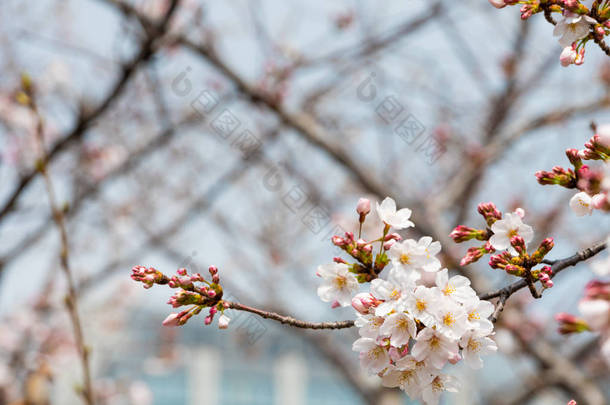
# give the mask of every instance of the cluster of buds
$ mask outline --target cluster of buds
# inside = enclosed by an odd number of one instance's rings
[[[563,49],[560,56],[560,64],[565,67],[571,65],[581,65],[584,61],[585,45],[592,40],[600,43],[610,32],[610,4],[606,1],[594,1],[591,9],[578,0],[496,0],[489,0],[490,4],[497,8],[503,8],[507,6],[521,4],[521,18],[525,20],[536,14],[542,13],[548,21],[556,25],[552,34],[559,37],[559,42]],[[561,15],[562,19],[556,23],[553,19],[554,14]]]
[[[539,280],[545,288],[552,288],[552,268],[546,265],[540,269],[532,269],[540,264],[553,247],[554,243],[552,238],[545,239],[533,253],[529,254],[527,250],[527,245],[533,238],[533,229],[521,221],[525,214],[523,209],[519,208],[512,213],[508,213],[503,216],[493,203],[480,203],[477,210],[484,218],[488,227],[484,229],[478,229],[460,225],[455,228],[449,236],[458,244],[470,240],[485,241],[481,246],[469,248],[466,255],[462,258],[460,264],[464,266],[477,261],[487,254],[491,254],[497,251],[502,251],[498,254],[490,256],[489,264],[492,268],[501,269],[512,275],[524,278],[531,282]]]
[[[570,206],[577,216],[590,215],[594,209],[610,212],[610,125],[604,125],[597,128],[593,137],[585,144],[583,149],[567,149],[566,154],[573,168],[565,169],[556,165],[551,171],[537,171],[536,176],[541,185],[558,185],[567,188],[580,190],[570,201]],[[583,160],[598,160],[604,163],[602,167],[593,168],[583,162]]]
[[[189,274],[187,270],[183,268],[178,269],[175,275],[169,277],[153,267],[135,266],[132,270],[131,278],[135,281],[143,283],[145,288],[151,288],[154,284],[165,285],[178,290],[167,302],[174,308],[188,306],[190,307],[178,313],[171,313],[163,322],[164,326],[180,326],[185,324],[192,316],[197,315],[205,308],[209,308],[209,312],[205,319],[204,324],[209,325],[218,311],[223,312],[225,308],[222,299],[223,293],[217,267],[209,266],[210,280],[206,280],[200,273]],[[219,327],[223,329],[228,326],[229,318],[222,314],[219,320]]]
[[[604,359],[610,366],[610,282],[605,282],[594,280],[586,284],[584,297],[579,301],[578,308],[583,317],[577,317],[573,315],[565,313],[558,313],[555,317],[559,324],[559,332],[562,334],[573,334],[588,331],[600,334],[601,350]]]
[[[331,238],[332,243],[344,251],[357,262],[350,264],[340,257],[335,257],[334,262],[348,265],[349,271],[355,274],[359,283],[369,282],[378,277],[381,272],[386,267],[390,260],[386,252],[398,241],[402,241],[402,237],[397,233],[389,233],[390,226],[386,224],[382,236],[376,239],[368,241],[361,238],[362,232],[362,228],[367,216],[371,211],[371,201],[365,198],[361,198],[357,203],[356,211],[359,216],[359,234],[357,240],[352,232],[345,232],[343,236],[335,235]],[[379,252],[374,253],[373,244],[380,243],[380,247]]]
[[[349,265],[350,271],[357,275],[359,283],[369,282],[378,277],[379,273],[385,268],[389,261],[386,251],[390,249],[395,242],[403,239],[398,233],[387,234],[381,238],[371,241],[367,241],[361,238],[355,239],[353,232],[345,232],[344,237],[336,235],[332,237],[332,243],[350,255],[356,262]],[[382,242],[380,251],[376,255],[373,251],[373,243]],[[337,256],[333,261],[340,263],[349,264],[343,259]]]

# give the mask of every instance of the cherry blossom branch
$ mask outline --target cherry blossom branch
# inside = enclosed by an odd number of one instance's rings
[[[232,309],[249,312],[261,316],[262,318],[274,320],[282,324],[286,324],[294,327],[306,329],[342,329],[354,327],[354,321],[352,320],[329,322],[310,322],[296,319],[289,316],[282,315],[248,306],[235,302],[227,301],[223,301],[224,306],[228,309]]]
[[[78,120],[71,131],[51,147],[47,154],[50,162],[61,152],[73,143],[81,139],[93,123],[102,116],[123,92],[129,82],[140,65],[149,62],[156,50],[155,46],[157,39],[164,35],[180,0],[172,0],[169,8],[161,22],[154,26],[157,28],[149,34],[143,42],[140,50],[132,60],[122,66],[121,75],[103,101],[94,109],[87,111],[82,111]],[[22,193],[38,173],[37,168],[33,168],[28,172],[22,175],[17,185],[6,201],[0,208],[0,221],[10,212],[13,210],[18,199]]]
[[[604,241],[574,254],[564,259],[547,262],[551,264],[552,273],[551,278],[555,277],[559,273],[569,267],[573,266],[594,256],[607,248],[607,244]],[[478,296],[482,300],[489,300],[495,298],[499,298],[496,308],[491,320],[493,321],[497,320],[497,317],[502,310],[509,297],[516,292],[528,286],[528,280],[522,279],[503,288]]]
[[[36,132],[36,138],[40,148],[40,157],[36,167],[44,179],[53,219],[60,235],[61,248],[60,253],[60,263],[67,282],[67,294],[65,302],[73,329],[73,334],[78,351],[83,375],[83,380],[82,394],[85,401],[88,405],[94,405],[94,396],[91,377],[89,354],[89,350],[86,345],[81,321],[78,309],[78,302],[74,280],[69,261],[69,246],[65,220],[64,211],[58,204],[53,183],[48,171],[48,156],[44,142],[44,134],[43,119],[37,108],[31,83],[28,78],[23,78],[24,93],[27,101],[27,105],[37,117]]]

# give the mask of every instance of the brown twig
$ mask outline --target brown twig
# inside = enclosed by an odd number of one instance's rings
[[[286,316],[271,312],[266,311],[240,304],[240,303],[228,301],[223,301],[226,308],[244,311],[256,314],[266,319],[271,319],[294,327],[306,329],[339,329],[350,328],[354,326],[354,321],[352,320],[332,322],[310,322],[296,319],[289,316]]]
[[[48,171],[48,156],[44,142],[44,133],[43,120],[36,106],[33,93],[28,91],[29,101],[29,106],[37,118],[36,136],[40,149],[40,157],[37,165],[37,169],[43,177],[48,197],[53,219],[60,235],[61,248],[60,253],[60,263],[67,282],[67,294],[65,302],[71,322],[76,345],[78,350],[83,376],[83,383],[82,394],[85,401],[88,405],[94,405],[94,396],[92,384],[89,357],[89,350],[86,345],[78,309],[78,303],[73,275],[70,267],[69,258],[69,246],[64,214],[64,210],[58,205],[53,183]]]
[[[157,39],[163,35],[166,31],[170,20],[177,7],[179,0],[173,0],[165,16],[158,25],[154,25],[156,28],[151,35],[147,36],[142,45],[139,53],[128,63],[123,65],[120,77],[103,101],[94,110],[82,112],[77,122],[72,130],[60,140],[51,147],[47,154],[49,162],[51,161],[61,152],[76,141],[82,138],[89,128],[97,119],[103,115],[122,93],[138,68],[142,64],[150,61],[153,55],[156,50],[155,46]],[[0,209],[0,221],[10,212],[13,210],[18,199],[25,189],[36,176],[38,171],[35,167],[28,172],[22,175],[17,185]]]
[[[495,322],[497,319],[497,315],[501,312],[506,302],[511,295],[520,290],[528,286],[535,288],[532,281],[529,282],[524,278],[505,287],[489,293],[479,295],[480,300],[490,300],[499,297],[496,310],[490,319]],[[592,257],[607,248],[607,243],[599,243],[591,247],[583,250],[575,254],[564,259],[552,261],[552,272],[551,279],[559,273],[569,267],[575,265]],[[536,292],[538,296],[533,293],[534,297],[539,298],[541,293]]]

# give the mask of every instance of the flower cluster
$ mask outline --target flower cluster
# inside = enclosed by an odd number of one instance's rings
[[[460,225],[451,232],[450,236],[457,244],[473,239],[485,242],[482,246],[469,248],[466,255],[461,260],[460,265],[466,265],[477,261],[485,255],[500,251],[501,253],[490,256],[489,264],[492,268],[501,269],[512,275],[526,279],[532,289],[534,280],[539,280],[545,288],[551,288],[553,284],[551,267],[545,266],[539,269],[532,268],[539,265],[554,246],[553,238],[545,238],[535,251],[529,255],[527,248],[527,244],[532,241],[534,234],[532,227],[523,223],[522,219],[526,213],[520,207],[512,213],[501,213],[492,202],[479,204],[478,211],[485,219],[487,225],[486,229],[478,229]]]
[[[569,334],[587,331],[598,332],[601,336],[601,351],[604,359],[609,366],[610,364],[610,282],[594,281],[588,283],[585,289],[585,296],[579,303],[578,308],[582,318],[566,313],[560,313],[556,315],[556,319],[559,323],[559,332],[563,334]]]
[[[535,14],[543,13],[546,19],[555,25],[553,35],[559,38],[559,44],[564,48],[559,57],[562,66],[566,67],[570,65],[581,65],[584,61],[585,45],[592,40],[598,43],[607,54],[607,46],[603,43],[604,39],[610,32],[610,1],[596,1],[590,8],[578,0],[549,0],[545,1],[537,0],[489,0],[490,4],[497,8],[502,8],[508,5],[514,5],[521,4],[521,18],[525,20]],[[553,20],[553,14],[559,14],[563,17],[558,23]]]
[[[565,169],[558,166],[553,167],[551,171],[537,171],[536,176],[541,185],[559,185],[567,188],[580,190],[571,199],[569,205],[577,216],[590,215],[594,209],[610,212],[610,125],[604,125],[596,128],[596,133],[585,145],[585,149],[567,149],[566,154],[573,168]],[[583,160],[599,160],[603,162],[603,166],[593,168],[583,163]]]
[[[223,293],[217,268],[211,265],[208,270],[212,279],[208,282],[200,273],[189,274],[185,268],[178,269],[176,275],[169,277],[153,267],[135,266],[132,270],[131,278],[135,281],[144,283],[144,288],[151,288],[154,284],[167,285],[171,288],[179,290],[166,302],[174,308],[188,306],[190,307],[178,313],[171,313],[163,322],[164,326],[180,326],[185,324],[192,316],[197,315],[205,308],[210,308],[204,322],[207,325],[211,324],[216,313],[221,312],[218,322],[219,328],[223,329],[227,328],[230,320],[224,313],[225,308],[222,299]]]
[[[437,404],[443,391],[457,392],[456,378],[441,372],[447,363],[455,364],[462,359],[473,368],[483,367],[480,356],[498,350],[491,337],[494,325],[488,319],[495,309],[491,303],[479,300],[468,279],[459,275],[449,277],[448,269],[441,269],[441,262],[436,256],[442,247],[430,237],[403,240],[397,233],[390,233],[391,228],[404,229],[415,225],[409,219],[412,211],[405,209],[397,210],[394,200],[387,198],[377,206],[377,213],[385,225],[378,239],[367,241],[348,233],[343,237],[333,236],[333,243],[341,248],[356,261],[351,264],[340,258],[335,258],[334,263],[320,266],[317,273],[324,281],[317,291],[321,299],[334,305],[352,305],[357,312],[356,325],[359,329],[360,338],[353,343],[353,350],[360,353],[361,366],[371,374],[377,374],[385,387],[401,387],[412,399],[421,399],[427,404]],[[357,208],[361,226],[370,210],[370,202],[361,199]],[[360,283],[370,282],[369,291],[356,294]],[[374,253],[374,243],[380,244],[378,253]]]

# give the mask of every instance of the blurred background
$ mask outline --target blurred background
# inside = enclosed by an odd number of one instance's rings
[[[128,278],[133,265],[153,266],[169,275],[180,267],[203,272],[211,264],[218,265],[225,292],[238,302],[312,321],[354,319],[352,308],[332,309],[317,298],[315,268],[339,254],[329,237],[357,228],[356,200],[363,195],[378,201],[388,195],[412,210],[416,227],[403,233],[404,238],[430,235],[443,244],[442,261],[450,270],[470,276],[479,294],[511,283],[510,277],[483,262],[462,268],[457,264],[469,246],[454,244],[447,236],[456,224],[483,226],[475,205],[492,200],[503,212],[522,206],[536,233],[534,244],[551,235],[556,241],[549,258],[562,258],[605,238],[610,228],[609,216],[575,217],[566,204],[573,193],[558,187],[542,187],[535,182],[534,171],[569,165],[563,150],[581,147],[591,137],[590,122],[607,123],[610,118],[610,66],[600,49],[589,45],[584,66],[563,68],[559,64],[560,48],[549,25],[540,15],[523,24],[516,6],[497,10],[483,0],[318,1],[98,0],[40,0],[34,3],[2,0],[0,12],[0,405],[81,404],[82,376],[65,302],[67,287],[60,265],[61,246],[43,181],[35,168],[42,151],[36,139],[38,116],[15,100],[25,72],[34,86],[48,162],[46,167],[65,215],[71,265],[86,342],[90,350],[93,385],[98,404],[170,405],[321,404],[410,404],[404,392],[381,388],[378,378],[364,376],[351,349],[357,330],[309,331],[290,329],[246,313],[233,313],[228,331],[205,325],[201,316],[180,328],[162,328],[171,291],[158,287],[146,291]],[[585,285],[594,276],[585,262],[557,277],[555,287],[536,303],[525,289],[511,298],[497,326],[498,355],[488,356],[482,371],[451,367],[464,386],[458,394],[445,395],[444,404],[564,404],[573,397],[583,404],[603,404],[610,394],[608,367],[600,358],[595,335],[565,338],[556,332],[555,312],[574,312]],[[376,230],[374,214],[363,234]]]

